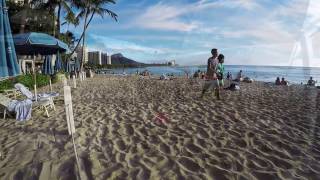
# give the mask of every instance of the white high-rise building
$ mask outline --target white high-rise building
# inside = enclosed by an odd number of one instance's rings
[[[109,64],[110,66],[111,62],[111,56],[108,56],[108,54],[100,51],[93,51],[88,53],[88,59],[89,59],[88,63],[94,65],[105,65]]]
[[[107,64],[110,65],[112,64],[111,55],[107,56]]]
[[[92,51],[94,52],[89,52],[88,55],[89,60],[88,62],[89,64],[98,65],[102,65],[101,52],[99,51]]]
[[[101,53],[101,59],[102,65],[107,65],[108,63],[107,64],[108,59],[106,58],[108,58],[107,53]]]
[[[82,46],[80,46],[76,49],[77,57],[78,59],[82,60],[83,49]],[[88,50],[86,46],[84,48],[84,63],[88,63],[89,58],[88,55]]]

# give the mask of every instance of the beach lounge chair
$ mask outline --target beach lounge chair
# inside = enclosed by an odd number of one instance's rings
[[[13,98],[15,99],[19,96],[21,96],[21,93],[15,89],[6,89],[8,90],[4,90],[3,93],[6,97]]]
[[[55,112],[55,107],[54,103],[53,98],[59,96],[59,94],[57,93],[46,93],[38,94],[37,97],[37,102],[36,99],[32,92],[26,87],[22,84],[18,83],[14,85],[17,90],[19,91],[29,99],[31,99],[33,102],[33,106],[35,109],[38,108],[46,113],[47,117],[49,117],[49,114],[48,109],[50,108],[54,110]]]
[[[13,100],[9,98],[2,94],[0,94],[0,104],[3,111],[3,119],[5,119],[7,114],[7,112],[15,112],[17,121],[22,121],[29,120],[31,117],[32,105],[32,101],[28,99],[22,100]]]
[[[33,104],[35,106],[32,106],[36,109],[39,108],[39,109],[44,111],[47,117],[50,117],[48,110],[50,108],[52,108],[55,112],[55,107],[51,100],[45,99],[41,99],[37,101],[34,101]]]

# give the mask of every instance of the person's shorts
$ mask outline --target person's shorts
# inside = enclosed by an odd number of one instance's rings
[[[204,87],[205,85],[206,89],[214,89],[219,87],[219,80],[208,80],[210,81],[206,81]]]
[[[224,80],[222,79],[217,81],[219,82],[218,83],[219,87],[223,87],[224,85]]]

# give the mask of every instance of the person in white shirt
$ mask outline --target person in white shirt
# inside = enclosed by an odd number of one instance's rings
[[[218,56],[218,50],[216,49],[212,49],[211,51],[212,57],[209,58],[208,61],[207,67],[206,82],[204,85],[201,95],[201,99],[203,97],[206,91],[210,89],[214,89],[219,88],[219,84],[217,76],[217,67],[219,62],[217,58]]]
[[[213,49],[211,50],[212,58],[211,56],[208,60],[207,67],[207,79],[212,79],[216,78],[216,68],[218,64],[219,63],[217,58],[218,54],[218,50],[217,49]]]

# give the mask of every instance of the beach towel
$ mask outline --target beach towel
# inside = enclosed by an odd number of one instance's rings
[[[22,84],[18,83],[13,86],[29,99],[34,100],[35,100],[35,97],[34,96],[29,89],[28,89]],[[53,93],[41,93],[37,94],[38,99],[41,100],[48,99],[59,96],[59,93],[51,92]]]
[[[31,118],[32,106],[32,101],[29,99],[28,99],[21,101],[13,100],[9,102],[8,107],[8,111],[11,112],[15,112],[16,114],[16,120],[18,121],[22,121],[29,120]]]
[[[233,91],[240,90],[240,86],[234,83],[230,84],[230,86],[224,89]]]
[[[252,81],[254,80],[248,77],[245,77],[243,80],[243,82],[250,83],[254,82]]]
[[[33,99],[34,96],[33,95],[30,91],[30,90],[26,88],[23,84],[18,83],[13,86],[18,90],[29,99]]]

